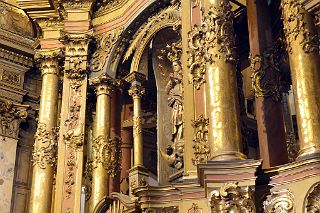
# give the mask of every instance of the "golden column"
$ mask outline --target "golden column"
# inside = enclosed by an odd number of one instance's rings
[[[209,119],[209,135],[208,139],[210,146],[211,160],[234,160],[245,159],[245,155],[241,153],[242,147],[240,118],[236,80],[235,51],[235,43],[233,25],[233,18],[232,8],[228,0],[207,0],[203,2],[203,11],[201,28],[196,26],[190,33],[189,44],[194,62],[190,67],[199,69],[198,73],[203,73],[206,86],[205,90],[206,98],[206,113]]]
[[[300,150],[298,159],[304,159],[320,153],[320,114],[319,110],[320,98],[320,89],[319,85],[320,81],[319,77],[320,63],[317,32],[311,15],[306,11],[301,0],[282,0],[281,4],[283,16],[284,30],[286,38],[292,77],[292,85],[294,94],[298,128],[299,132]]]
[[[33,154],[33,172],[29,212],[31,213],[35,212],[40,213],[47,213],[51,211],[51,207],[53,186],[53,177],[54,167],[56,163],[57,139],[57,132],[58,93],[59,71],[59,60],[62,56],[61,49],[49,49],[47,50],[43,49],[36,52],[35,57],[36,61],[40,64],[40,68],[42,73],[42,84],[38,126],[35,136],[35,141]]]
[[[108,196],[109,188],[109,175],[111,174],[113,166],[111,158],[112,153],[110,137],[111,108],[111,95],[114,89],[115,85],[115,81],[105,74],[97,78],[88,81],[97,88],[95,89],[97,98],[96,103],[96,114],[94,122],[93,131],[92,156],[92,188],[89,207],[89,212],[93,212],[97,205],[104,197]]]
[[[134,114],[133,117],[133,153],[134,157],[133,161],[133,167],[129,171],[129,194],[132,195],[132,190],[137,187],[146,185],[148,181],[148,172],[143,165],[143,146],[142,131],[141,108],[141,96],[145,94],[145,89],[141,86],[141,82],[145,81],[145,77],[143,74],[136,72],[132,72],[126,77],[126,81],[131,83],[131,87],[128,92],[131,97],[132,95],[133,101]]]

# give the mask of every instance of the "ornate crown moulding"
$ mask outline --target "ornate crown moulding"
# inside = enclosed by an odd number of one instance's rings
[[[13,63],[16,63],[23,66],[29,67],[29,68],[33,66],[33,58],[30,58],[26,56],[21,55],[17,53],[16,53],[3,49],[0,48],[0,58],[2,58]]]

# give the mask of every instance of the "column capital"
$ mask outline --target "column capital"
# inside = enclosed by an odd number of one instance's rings
[[[42,75],[50,74],[59,75],[60,71],[60,64],[61,60],[63,57],[63,49],[59,48],[55,48],[53,49],[43,49],[37,50],[34,57],[37,64],[41,71]]]
[[[0,120],[1,124],[0,131],[0,135],[7,137],[17,138],[18,136],[19,125],[28,115],[27,109],[29,109],[30,105],[26,105],[16,104],[11,101],[0,101]]]
[[[137,85],[133,85],[128,91],[129,95],[133,97],[134,98],[141,98],[145,93],[145,88],[141,87],[143,86]]]
[[[116,88],[121,86],[122,82],[120,80],[111,78],[109,75],[105,74],[104,74],[92,79],[89,79],[89,85],[94,86],[95,86],[95,89],[97,96],[102,94],[111,95],[111,94]]]
[[[137,84],[139,85],[146,80],[146,76],[143,74],[139,72],[134,71],[134,72],[129,73],[125,78],[125,82],[126,81],[132,84],[133,85]]]

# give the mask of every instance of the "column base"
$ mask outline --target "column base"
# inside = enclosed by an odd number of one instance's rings
[[[149,182],[149,173],[147,169],[145,167],[141,166],[135,166],[129,170],[129,196],[134,196],[134,195],[133,191],[137,188],[140,187],[147,186]]]
[[[248,158],[243,154],[244,153],[233,151],[226,152],[228,151],[224,152],[220,152],[216,153],[215,154],[211,156],[210,161],[231,161],[236,160],[234,161],[240,160],[244,160]]]
[[[310,147],[303,149],[299,151],[299,154],[296,160],[297,161],[301,161],[310,159],[320,157],[320,146],[313,146],[311,147]]]

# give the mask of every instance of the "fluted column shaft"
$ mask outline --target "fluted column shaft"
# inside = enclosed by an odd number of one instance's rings
[[[282,8],[284,28],[287,43],[292,79],[292,85],[294,94],[298,128],[299,132],[299,137],[300,147],[299,158],[302,159],[307,158],[316,153],[320,153],[320,114],[319,110],[320,96],[320,86],[319,88],[320,78],[319,74],[320,66],[320,61],[316,29],[312,17],[305,9],[301,0],[282,0]]]
[[[205,10],[202,22],[207,23],[206,35],[203,39],[207,47],[205,50],[206,63],[207,63],[205,76],[206,84],[206,108],[209,119],[209,136],[208,140],[210,144],[211,154],[211,160],[226,160],[243,159],[246,157],[241,153],[242,147],[242,142],[240,122],[240,118],[236,80],[235,54],[234,53],[235,43],[233,27],[233,15],[231,11],[231,6],[228,0],[207,0],[204,4]]]
[[[59,72],[58,60],[60,55],[60,49],[54,50],[41,50],[37,52],[35,57],[40,63],[40,68],[42,72],[42,84],[39,115],[37,131],[35,137],[35,141],[33,155],[33,168],[31,192],[29,212],[46,213],[51,211],[53,183],[53,177],[54,167],[56,163],[57,133],[58,92]]]
[[[93,127],[93,138],[94,138],[92,146],[92,162],[93,166],[92,175],[92,190],[89,207],[89,212],[93,212],[97,205],[103,198],[103,197],[108,196],[109,190],[109,177],[112,171],[112,166],[111,157],[112,153],[110,136],[111,114],[111,95],[113,90],[113,86],[111,82],[102,82],[96,84],[96,93],[97,97],[96,106],[96,110],[95,123]]]
[[[143,145],[142,132],[141,111],[141,98],[145,91],[143,87],[138,85],[134,85],[130,88],[129,93],[129,95],[132,96],[133,100],[133,107],[134,111],[133,120],[133,139],[134,143],[133,147],[134,151],[134,166],[143,166]]]

